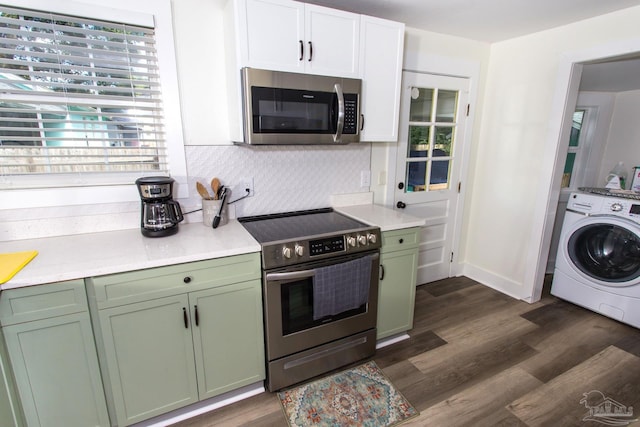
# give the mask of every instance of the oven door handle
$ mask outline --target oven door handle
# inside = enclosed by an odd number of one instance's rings
[[[301,271],[288,272],[278,273],[269,273],[265,276],[267,281],[274,281],[287,280],[307,278],[315,276],[315,270],[303,270]]]
[[[277,273],[269,273],[265,276],[267,281],[272,281],[287,280],[307,278],[315,276],[315,270],[302,270],[300,271],[287,272]],[[371,255],[372,261],[379,259],[379,252]]]

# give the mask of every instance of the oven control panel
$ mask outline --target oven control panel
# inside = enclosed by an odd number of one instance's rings
[[[341,252],[345,250],[345,240],[344,236],[339,236],[337,237],[329,238],[325,239],[313,240],[309,241],[309,255],[314,256],[333,253],[337,252]]]
[[[379,249],[381,245],[380,229],[370,229],[356,232],[321,237],[316,239],[282,242],[267,245],[263,245],[263,265],[265,269],[280,267],[328,258],[337,257],[349,254]]]

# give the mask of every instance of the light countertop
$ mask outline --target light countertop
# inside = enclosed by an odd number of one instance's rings
[[[31,250],[37,250],[39,254],[10,280],[0,286],[1,290],[136,270],[168,265],[211,259],[260,251],[260,246],[236,220],[231,220],[226,224],[214,229],[205,227],[202,223],[180,224],[178,233],[172,236],[151,238],[142,235],[139,228],[98,233],[91,233],[38,239],[20,240],[0,243],[0,252],[15,252]]]
[[[346,206],[334,207],[335,210],[362,222],[380,227],[382,232],[414,227],[425,226],[425,219],[412,216],[391,208],[374,204],[363,204],[361,205]]]
[[[113,231],[13,241],[0,243],[0,253],[37,250],[39,254],[10,280],[0,286],[2,290],[143,269],[224,257],[260,251],[261,247],[237,220],[231,220],[226,224],[215,229],[206,227],[201,223],[180,224],[178,233],[172,236],[153,238],[143,236],[139,228]],[[360,205],[335,207],[334,209],[362,222],[380,227],[382,231],[387,231],[424,225],[425,220],[379,205],[366,204]]]

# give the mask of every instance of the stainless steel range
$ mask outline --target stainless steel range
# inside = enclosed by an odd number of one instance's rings
[[[266,352],[267,356],[267,386],[270,391],[275,391],[375,354],[380,238],[380,228],[362,223],[327,208],[316,210],[240,218],[240,222],[262,246],[262,256]]]

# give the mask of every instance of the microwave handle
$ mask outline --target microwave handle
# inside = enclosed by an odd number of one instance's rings
[[[344,95],[342,90],[342,86],[337,82],[334,87],[338,100],[338,105],[336,134],[334,136],[334,142],[339,142],[341,141],[344,125],[345,112]]]

